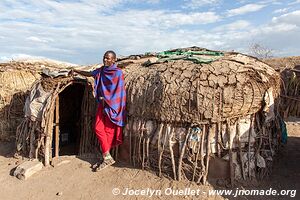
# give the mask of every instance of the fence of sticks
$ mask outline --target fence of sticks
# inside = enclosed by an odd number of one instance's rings
[[[124,130],[125,143],[119,150],[128,150],[132,165],[157,172],[159,176],[165,175],[177,180],[186,179],[205,184],[209,174],[215,171],[226,171],[231,183],[238,180],[246,180],[262,178],[270,173],[273,157],[277,150],[281,135],[280,118],[278,114],[277,99],[280,88],[280,78],[273,68],[254,58],[237,53],[216,52],[194,47],[183,49],[178,49],[156,54],[137,55],[119,59],[119,66],[124,67],[125,79],[127,94],[127,111],[128,115],[127,124]],[[25,118],[18,128],[17,135],[18,151],[25,153],[30,157],[43,159],[47,166],[52,159],[60,155],[59,140],[63,139],[59,136],[62,124],[60,110],[68,106],[60,105],[60,99],[69,97],[61,94],[73,85],[83,85],[82,96],[79,117],[81,131],[78,144],[78,154],[94,152],[98,145],[93,132],[93,124],[96,108],[91,85],[88,80],[71,77],[63,77],[53,78],[44,78],[33,86],[27,102],[28,111]],[[213,169],[218,161],[222,162],[224,168]],[[34,99],[38,99],[43,105],[35,106]],[[69,103],[75,99],[69,98]]]
[[[281,93],[281,97],[282,97],[284,104],[281,105],[281,109],[283,113],[284,118],[291,116],[296,117],[300,117],[300,88],[299,90],[300,82],[300,64],[298,68],[296,67],[291,69],[287,69],[285,70],[281,73],[284,79],[284,88]]]

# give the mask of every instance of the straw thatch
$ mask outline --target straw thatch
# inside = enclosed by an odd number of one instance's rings
[[[41,77],[39,73],[45,69],[49,69],[49,70],[65,68],[73,66],[72,64],[66,63],[50,60],[40,60],[42,59],[28,60],[29,59],[21,61],[13,61],[5,63],[0,63],[0,129],[0,140],[9,140],[14,138],[17,126],[20,122],[24,116],[23,109],[24,104],[26,96],[28,95],[28,91],[36,80],[40,79]]]
[[[282,71],[285,69],[291,69],[295,67],[300,65],[300,56],[293,56],[289,57],[275,58],[264,59],[263,61],[275,69],[275,70]]]
[[[23,117],[23,112],[22,112],[26,96],[29,89],[36,79],[39,79],[39,74],[33,71],[22,71],[8,63],[6,64],[0,64],[0,140],[8,140],[12,139],[15,135],[16,128],[20,121]]]

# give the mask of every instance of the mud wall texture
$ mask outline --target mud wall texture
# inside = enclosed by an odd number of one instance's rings
[[[129,65],[124,69],[126,84],[128,102],[127,100],[128,115],[134,117],[145,119],[155,119],[159,121],[185,123],[195,123],[201,124],[211,122],[223,121],[227,118],[233,118],[258,112],[262,107],[262,100],[264,95],[268,88],[273,87],[277,94],[280,87],[279,76],[274,69],[254,58],[239,54],[226,54],[223,58],[209,64],[196,64],[189,61],[181,60],[170,62],[151,65],[147,67],[143,67],[140,63],[134,63]]]

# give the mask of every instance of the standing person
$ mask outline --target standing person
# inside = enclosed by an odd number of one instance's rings
[[[98,104],[95,123],[95,132],[100,144],[102,150],[103,160],[102,164],[97,164],[95,170],[98,171],[103,169],[115,163],[115,162],[110,153],[111,148],[116,146],[122,144],[123,140],[122,135],[122,129],[125,125],[125,116],[126,94],[125,86],[124,81],[124,77],[123,73],[121,69],[117,67],[116,63],[116,55],[114,51],[107,51],[103,57],[103,64],[105,65],[93,71],[89,72],[76,70],[71,71],[80,74],[84,76],[93,76],[95,81],[94,88],[95,94]]]

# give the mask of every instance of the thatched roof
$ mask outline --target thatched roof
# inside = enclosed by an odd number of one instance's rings
[[[42,60],[31,60],[13,61],[5,63],[0,63],[0,139],[7,139],[15,136],[16,127],[20,122],[24,115],[23,110],[25,99],[29,90],[35,81],[41,79],[41,75],[40,74],[44,69],[55,70],[69,67],[73,65],[67,63],[63,63],[56,61],[46,60]]]
[[[280,71],[285,69],[285,68],[289,69],[294,68],[297,66],[300,66],[300,56],[293,56],[289,57],[277,58],[264,59],[263,61],[270,65],[271,66],[275,69],[278,70],[276,69],[280,70]]]
[[[29,59],[31,60],[13,61],[5,63],[0,63],[0,94],[2,101],[0,102],[5,104],[4,101],[9,103],[9,101],[6,101],[5,98],[14,94],[18,92],[25,91],[29,90],[32,85],[36,80],[41,79],[41,73],[46,69],[51,71],[58,70],[67,69],[78,65],[46,59],[42,60],[43,59],[35,59],[37,60]],[[1,109],[1,103],[0,107]]]

